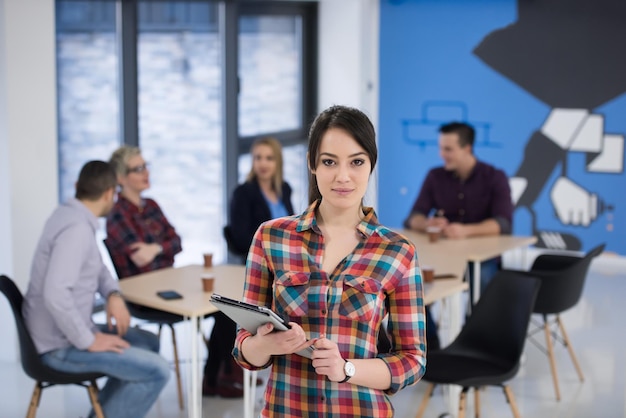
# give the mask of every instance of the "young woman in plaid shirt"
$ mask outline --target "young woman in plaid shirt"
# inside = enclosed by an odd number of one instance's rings
[[[239,329],[233,354],[242,366],[251,369],[273,368],[265,393],[264,417],[392,417],[393,409],[388,396],[419,380],[425,371],[425,336],[422,283],[414,246],[404,237],[379,224],[374,209],[363,206],[363,200],[377,157],[374,128],[365,114],[354,108],[334,106],[321,113],[313,123],[309,134],[308,163],[310,173],[309,208],[300,215],[275,219],[262,224],[257,231],[248,257],[244,298],[246,302],[267,306],[289,320],[291,330],[275,333],[269,324],[259,327],[255,335]],[[384,353],[377,351],[378,332],[383,332],[383,319],[388,314],[387,330],[392,350]],[[315,347],[311,359],[294,354],[310,345]]]

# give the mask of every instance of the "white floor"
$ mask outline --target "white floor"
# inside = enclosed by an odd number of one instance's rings
[[[547,357],[532,344],[527,344],[522,369],[510,384],[523,417],[574,417],[579,418],[602,417],[626,417],[626,337],[624,321],[626,317],[626,272],[593,268],[588,279],[583,299],[576,307],[562,316],[585,376],[585,382],[580,383],[565,348],[557,347],[557,366],[560,376],[562,399],[559,403],[555,399]],[[25,376],[19,364],[0,363],[0,417],[12,418],[25,416],[34,382]],[[44,418],[75,418],[87,416],[89,408],[86,390],[79,387],[52,387],[43,392],[38,416]],[[392,398],[398,418],[414,417],[427,384],[419,383],[405,389]],[[172,379],[147,417],[154,418],[186,418],[186,412],[179,412],[174,377]],[[204,417],[242,418],[242,399],[230,400],[215,398],[204,398],[203,403]],[[482,417],[508,417],[512,416],[501,390],[487,387],[481,394]],[[446,412],[441,390],[437,390],[426,412],[426,417],[438,417]],[[171,359],[170,335],[162,335],[163,355]],[[467,417],[474,417],[473,396],[469,396]],[[177,332],[179,341],[185,341],[185,326]],[[257,400],[262,396],[262,387],[257,391]]]

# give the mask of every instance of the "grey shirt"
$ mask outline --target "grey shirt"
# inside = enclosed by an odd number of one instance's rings
[[[53,350],[73,346],[79,349],[86,349],[94,342],[96,329],[91,317],[95,293],[106,296],[119,288],[118,284],[102,261],[95,235],[98,225],[98,220],[80,200],[72,199],[56,209],[47,221],[37,246],[32,265],[30,281],[23,305],[23,313],[28,328],[39,353],[43,353]]]

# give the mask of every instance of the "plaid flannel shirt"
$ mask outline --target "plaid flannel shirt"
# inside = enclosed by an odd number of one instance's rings
[[[265,394],[265,405],[261,416],[270,417],[392,417],[393,409],[388,396],[408,385],[418,382],[425,370],[426,358],[423,289],[414,246],[404,237],[379,224],[373,208],[366,208],[364,218],[356,228],[361,238],[355,250],[344,259],[331,274],[320,270],[325,241],[314,217],[318,202],[314,202],[302,215],[275,219],[262,224],[256,233],[247,262],[244,301],[270,307],[282,316],[301,325],[310,339],[324,334],[337,344],[344,359],[383,359],[391,372],[391,387],[385,391],[355,385],[349,382],[337,383],[315,373],[310,360],[295,354],[274,356],[265,367],[273,366]],[[377,353],[378,333],[387,314],[392,349],[390,353]],[[249,369],[255,369],[241,354],[241,343],[251,334],[240,328],[233,353],[239,364]]]
[[[124,278],[138,274],[172,266],[174,262],[174,256],[182,250],[181,239],[167,219],[158,204],[153,199],[142,199],[142,204],[138,207],[120,194],[112,210],[108,215],[106,224],[107,236],[105,243],[119,278]],[[130,258],[132,251],[128,246],[137,242],[156,243],[161,245],[163,250],[152,262],[141,268],[135,265]]]

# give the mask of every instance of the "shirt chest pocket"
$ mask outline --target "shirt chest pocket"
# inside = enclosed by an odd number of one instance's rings
[[[378,301],[378,296],[382,287],[380,281],[362,276],[344,276],[343,289],[339,311],[340,315],[363,322],[367,322],[371,320],[377,309]]]
[[[309,274],[303,273],[283,272],[285,273],[278,273],[274,281],[274,298],[276,306],[280,314],[286,313],[290,316],[299,317],[308,315]]]

